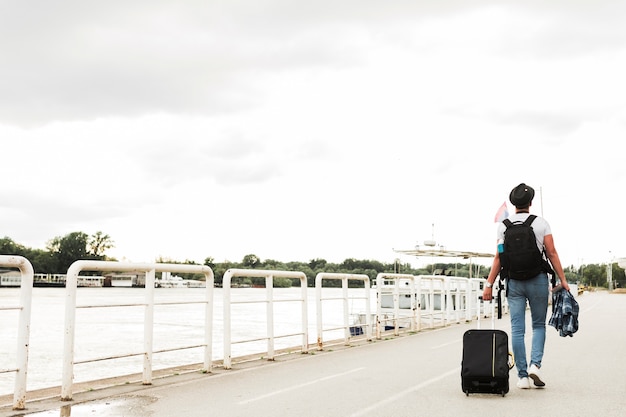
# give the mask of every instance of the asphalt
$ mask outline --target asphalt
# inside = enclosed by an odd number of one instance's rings
[[[626,295],[595,292],[577,296],[580,307],[580,330],[572,337],[562,337],[549,325],[542,374],[547,386],[543,389],[519,390],[515,385],[517,380],[515,368],[510,373],[510,392],[505,396],[479,394],[467,396],[461,391],[460,368],[463,332],[476,326],[476,322],[451,325],[445,328],[349,346],[338,346],[305,354],[287,354],[273,361],[259,359],[237,364],[230,371],[217,367],[213,373],[203,374],[191,368],[155,380],[152,386],[144,386],[128,377],[113,381],[78,386],[71,402],[60,402],[60,389],[54,394],[41,392],[38,399],[32,393],[24,411],[15,411],[6,405],[0,407],[0,416],[59,416],[63,417],[102,416],[149,417],[242,416],[363,417],[384,416],[468,416],[505,415],[509,417],[539,415],[620,417],[626,415],[626,359],[622,356],[626,342]],[[511,331],[507,315],[495,327]],[[490,327],[490,320],[484,320],[481,327]]]

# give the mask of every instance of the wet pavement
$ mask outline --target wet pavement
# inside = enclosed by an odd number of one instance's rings
[[[81,404],[68,404],[61,407],[57,410],[50,410],[28,414],[29,417],[42,417],[46,416],[55,417],[69,417],[104,416],[147,415],[146,406],[157,400],[155,398],[147,396],[139,396],[135,397],[122,397],[89,402]]]

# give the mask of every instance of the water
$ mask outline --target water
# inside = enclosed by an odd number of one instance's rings
[[[76,313],[74,361],[79,361],[109,356],[143,352],[145,306],[132,307],[86,308],[77,309]],[[61,386],[65,323],[65,305],[66,291],[62,288],[34,288],[33,293],[27,390]],[[154,310],[153,347],[154,351],[204,344],[205,303],[178,305],[155,305]],[[267,329],[265,303],[246,303],[265,299],[266,289],[231,289],[231,301],[244,301],[231,306],[233,342],[265,337]],[[74,383],[143,372],[143,356],[138,356],[74,365]],[[142,303],[145,299],[145,291],[137,288],[77,288],[77,306],[118,303]],[[0,369],[15,368],[18,311],[0,311]],[[301,332],[301,302],[289,301],[274,304],[274,333],[276,337]],[[153,354],[153,370],[204,362],[204,348],[195,348]],[[215,288],[214,292],[213,321],[213,359],[223,359],[223,316],[222,289]],[[164,289],[155,290],[155,302],[202,301],[205,296],[205,288]],[[323,301],[324,329],[343,325],[341,301]],[[260,358],[267,349],[267,341],[232,344],[232,358],[259,353]],[[314,344],[317,339],[315,289],[308,289],[308,316],[309,344]],[[0,306],[15,306],[19,299],[19,288],[1,288],[0,293]],[[15,373],[0,373],[0,395],[13,393]],[[301,288],[274,289],[274,299],[298,299],[301,293]],[[301,346],[301,335],[275,339],[275,349]],[[364,311],[364,300],[351,300],[350,307],[354,312]],[[324,340],[343,338],[343,331],[324,332]],[[323,297],[338,297],[341,289],[324,289]]]

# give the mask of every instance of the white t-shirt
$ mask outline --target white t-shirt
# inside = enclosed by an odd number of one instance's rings
[[[552,234],[550,226],[548,222],[543,218],[537,215],[537,218],[532,222],[531,226],[533,229],[537,242],[537,246],[542,253],[544,249],[544,236]],[[508,218],[511,222],[522,221],[522,222],[526,220],[531,213],[513,213]],[[498,227],[497,235],[497,239],[498,245],[504,241],[504,233],[507,227],[501,222]]]

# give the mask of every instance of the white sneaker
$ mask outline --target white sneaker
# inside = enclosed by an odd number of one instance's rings
[[[520,378],[517,383],[517,387],[521,389],[530,389],[530,385],[529,378],[525,377],[521,378]]]
[[[539,369],[535,364],[531,364],[530,368],[529,369],[529,376],[533,381],[535,387],[540,388],[544,388],[545,384],[541,378]]]

